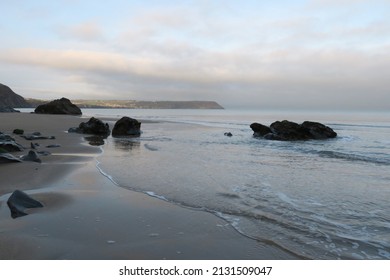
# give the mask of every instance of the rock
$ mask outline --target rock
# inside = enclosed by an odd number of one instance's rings
[[[31,149],[36,149],[39,145],[40,144],[36,143],[31,142],[30,145]]]
[[[138,120],[132,118],[126,117],[122,117],[121,119],[116,122],[114,127],[112,131],[112,137],[131,136],[138,136],[142,133],[141,132],[140,128],[141,124]]]
[[[0,113],[20,113],[20,111],[16,110],[13,108],[9,106],[1,106],[0,109]]]
[[[24,134],[24,130],[22,129],[15,129],[14,128],[13,133],[19,135],[23,135]]]
[[[79,128],[77,127],[72,127],[68,129],[68,133],[79,133]]]
[[[16,142],[15,141],[11,136],[4,134],[0,134],[0,148],[5,151],[8,152],[10,152],[23,151],[24,149],[21,145]]]
[[[252,123],[250,126],[250,128],[254,131],[254,135],[252,136],[259,137],[264,137],[266,134],[271,133],[271,129],[268,127],[259,123]]]
[[[12,194],[7,201],[7,204],[11,211],[11,217],[15,219],[16,218],[28,215],[25,211],[26,209],[31,208],[39,208],[43,207],[42,203],[32,198],[22,191],[17,190],[12,193]]]
[[[270,127],[272,133],[278,136],[283,140],[289,141],[302,140],[307,140],[311,139],[310,134],[307,130],[302,127],[298,124],[290,121],[285,120],[283,121],[277,121],[271,124]]]
[[[301,124],[302,127],[308,131],[313,139],[320,139],[335,138],[338,134],[329,127],[317,122],[306,121]]]
[[[0,141],[15,141],[15,139],[10,136],[10,135],[2,133],[1,131],[0,133]]]
[[[31,161],[41,163],[41,159],[37,156],[39,155],[35,152],[36,151],[30,150],[28,154],[23,156],[21,156],[21,160],[26,161]]]
[[[301,124],[285,120],[283,121],[277,121],[271,124],[269,128],[261,124],[256,123],[252,123],[250,126],[254,132],[254,137],[263,137],[268,140],[293,141],[303,140],[322,139],[333,138],[337,136],[337,133],[327,126],[317,122],[306,121]]]
[[[281,141],[285,139],[283,139],[279,136],[275,134],[271,133],[267,133],[269,134],[264,135],[264,139],[269,140],[276,140]],[[254,136],[257,137],[259,136]]]
[[[101,135],[108,136],[110,133],[109,125],[107,123],[105,124],[100,120],[96,118],[92,117],[88,122],[81,122],[78,128],[71,128],[67,131],[70,132],[74,132],[86,134]]]
[[[18,162],[22,162],[21,160],[12,155],[8,153],[0,153],[0,163],[7,163]]]
[[[80,109],[80,108],[73,104],[70,100],[65,98],[61,98],[50,102],[45,104],[40,105],[35,109],[35,113],[42,114],[60,114],[77,115],[81,115],[82,113]]]
[[[231,132],[225,132],[224,135],[228,137],[232,137],[233,136]]]

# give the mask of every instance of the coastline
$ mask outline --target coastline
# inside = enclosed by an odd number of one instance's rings
[[[69,127],[76,126],[83,120],[79,117],[26,114],[1,114],[2,124],[0,131],[10,134],[14,128],[24,129],[28,132],[39,131],[45,135],[56,135],[56,140],[39,140],[40,144],[46,141],[58,143],[62,146],[51,151],[52,155],[42,158],[42,163],[25,163],[1,164],[0,173],[13,175],[2,181],[0,191],[0,260],[18,259],[242,259],[295,259],[296,257],[274,246],[249,239],[240,234],[224,221],[210,213],[188,209],[143,194],[118,187],[100,173],[96,166],[96,158],[100,152],[100,148],[89,146],[83,142],[83,135],[65,133]],[[42,202],[46,207],[29,211],[30,215],[16,219],[10,217],[6,201],[11,192],[17,188],[24,190],[34,198]],[[16,137],[19,143],[28,147],[29,141],[23,143]],[[20,127],[22,123],[28,128]]]

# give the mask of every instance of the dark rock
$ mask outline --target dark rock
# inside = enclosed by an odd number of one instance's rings
[[[41,163],[41,159],[37,156],[39,155],[35,152],[36,151],[30,150],[28,154],[23,156],[21,156],[21,160],[26,161],[31,161]]]
[[[0,153],[0,163],[8,163],[17,162],[21,162],[21,160],[12,155],[8,153]]]
[[[270,128],[273,134],[275,134],[281,138],[283,140],[289,141],[302,140],[307,140],[311,139],[311,136],[309,132],[298,124],[290,121],[285,120],[283,121],[277,121],[271,124]]]
[[[20,111],[16,110],[13,108],[9,106],[0,106],[0,113],[20,113]]]
[[[250,127],[254,132],[254,136],[257,137],[264,137],[266,134],[271,133],[271,129],[267,126],[263,125],[259,123],[252,123],[250,126]]]
[[[269,134],[264,135],[264,139],[269,140],[276,140],[281,141],[286,139],[283,139],[279,136],[275,134],[271,133],[267,133]]]
[[[329,127],[317,122],[306,121],[301,124],[302,127],[308,131],[313,139],[320,139],[335,138],[338,134]]]
[[[109,125],[106,122],[105,124],[100,120],[96,118],[92,117],[88,122],[81,122],[78,128],[71,128],[67,131],[69,132],[73,132],[87,134],[99,135],[103,135],[108,136],[110,133]]]
[[[79,133],[79,128],[77,127],[72,127],[68,129],[68,133]]]
[[[138,120],[131,118],[127,117],[123,117],[115,123],[115,125],[112,131],[112,136],[114,137],[129,136],[138,136],[142,133],[141,132],[140,128],[141,124]]]
[[[22,129],[14,129],[13,132],[15,134],[20,135],[24,134],[24,130]]]
[[[25,211],[26,209],[31,208],[39,208],[43,207],[42,203],[32,198],[22,191],[17,190],[12,193],[12,194],[7,201],[7,204],[11,211],[11,217],[15,219],[16,218],[28,215]]]
[[[263,125],[256,123],[252,123],[250,126],[254,132],[254,137],[259,137],[261,136],[268,140],[293,141],[317,139],[322,139],[333,138],[337,136],[337,133],[330,128],[320,123],[316,122],[305,121],[304,123],[300,124],[295,123],[290,121],[285,120],[283,121],[277,121],[271,124],[269,128]]]
[[[230,137],[232,137],[233,136],[231,132],[225,132],[224,135]]]
[[[80,109],[80,108],[73,104],[70,100],[65,98],[61,98],[50,102],[45,104],[40,105],[35,109],[35,113],[42,114],[62,114],[77,115],[81,115],[82,113]]]

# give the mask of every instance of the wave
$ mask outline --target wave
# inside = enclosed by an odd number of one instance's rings
[[[323,150],[325,151],[320,151],[316,152],[322,157],[325,157],[337,159],[341,159],[349,161],[353,161],[371,163],[383,165],[390,165],[390,160],[388,159],[380,158],[376,158],[360,155],[355,154],[332,151]]]

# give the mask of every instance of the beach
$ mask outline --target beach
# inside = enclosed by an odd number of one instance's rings
[[[68,128],[77,126],[86,119],[80,117],[57,115],[43,115],[24,113],[2,113],[0,117],[1,122],[0,131],[13,136],[17,142],[26,147],[24,151],[12,154],[19,156],[28,153],[31,142],[11,133],[15,128],[24,129],[26,134],[38,131],[47,136],[55,136],[55,139],[33,140],[39,143],[38,150],[50,151],[51,155],[40,157],[43,163],[29,162],[0,164],[0,260],[22,259],[46,260],[57,259],[195,259],[294,259],[299,258],[269,242],[261,242],[242,235],[226,221],[208,212],[181,206],[145,194],[120,187],[101,172],[97,166],[98,159],[105,148],[89,145],[82,134],[67,133]],[[17,189],[22,190],[42,203],[45,207],[30,210],[28,216],[12,219],[6,202],[11,193]],[[45,148],[51,144],[60,144],[59,148]],[[145,169],[145,177],[154,176]],[[127,180],[132,180],[131,172]]]

